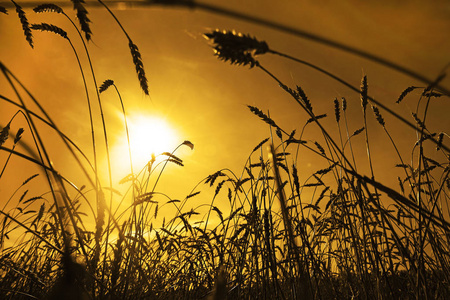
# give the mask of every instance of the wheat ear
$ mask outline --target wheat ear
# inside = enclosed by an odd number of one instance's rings
[[[16,8],[16,13],[17,11],[24,33],[25,37],[30,46],[33,48],[33,39],[31,31],[28,20],[24,11],[22,8],[22,7],[12,0],[11,0]]]

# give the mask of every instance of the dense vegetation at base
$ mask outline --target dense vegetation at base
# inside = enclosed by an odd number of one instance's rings
[[[8,178],[1,177],[12,159],[26,159],[41,171],[30,175],[11,195],[1,195],[2,205],[0,212],[0,299],[339,299],[450,299],[450,223],[448,202],[450,191],[448,133],[427,127],[429,108],[437,98],[449,99],[446,90],[439,86],[443,76],[420,87],[407,87],[397,100],[399,110],[404,101],[417,100],[416,109],[407,120],[370,96],[367,76],[363,76],[360,87],[355,87],[321,68],[271,49],[267,44],[248,35],[216,30],[205,34],[219,59],[261,70],[271,77],[280,88],[280,96],[287,93],[307,117],[299,129],[285,129],[277,125],[277,118],[249,105],[249,117],[257,116],[268,129],[268,137],[255,145],[239,173],[228,169],[220,170],[206,177],[182,201],[158,192],[159,179],[170,164],[181,168],[185,162],[173,151],[156,155],[140,170],[131,164],[130,172],[118,184],[129,187],[124,195],[118,192],[113,181],[103,182],[99,179],[98,158],[101,146],[110,163],[107,133],[108,127],[103,118],[102,98],[118,95],[126,124],[127,113],[118,89],[111,79],[98,86],[95,80],[94,99],[83,74],[87,104],[102,113],[90,115],[92,132],[92,149],[82,149],[56,126],[52,118],[6,65],[0,63],[2,77],[16,92],[15,100],[0,94],[2,105],[16,105],[18,113],[1,122],[0,148],[2,160],[0,184],[8,184]],[[290,88],[264,67],[257,57],[271,54],[308,66],[359,93],[362,114],[349,116],[346,98],[330,100],[329,110],[318,113],[302,87]],[[85,186],[78,187],[52,166],[48,147],[40,135],[42,125],[53,129],[65,144],[67,154],[75,158],[85,176]],[[376,124],[386,134],[386,154],[397,158],[398,182],[381,182],[382,176],[375,174],[370,133]],[[75,54],[82,73],[89,72],[95,77],[93,65],[83,66],[78,58],[79,54],[64,30],[52,24],[29,24],[25,11],[13,1],[28,43],[33,46],[33,31],[48,31],[68,40]],[[405,151],[398,148],[381,113],[392,115],[416,133],[413,149]],[[78,33],[84,45],[83,53],[90,57],[86,43],[92,34],[84,2],[72,0],[81,29]],[[139,81],[144,93],[148,94],[148,83],[138,48],[121,26],[127,38]],[[305,153],[313,154],[321,166],[304,178],[305,162],[299,158]],[[35,7],[34,12],[58,13],[70,18],[60,7],[50,4]],[[95,140],[94,118],[102,120],[103,140]],[[33,196],[33,184],[48,184],[49,193]],[[17,116],[27,119],[28,128],[14,128]],[[349,117],[362,119],[360,128],[350,128]],[[353,150],[362,146],[367,154],[363,161]],[[172,215],[158,215],[161,209],[171,207]],[[307,135],[310,127],[318,128],[320,135]],[[197,205],[195,201],[208,197],[208,205]],[[183,141],[179,147],[195,147],[190,141]],[[34,142],[28,144],[23,137],[28,134]],[[28,103],[34,103],[38,109],[30,111]],[[8,9],[0,7],[0,12],[7,13]],[[120,202],[121,210],[112,204]],[[118,23],[113,13],[105,6]]]

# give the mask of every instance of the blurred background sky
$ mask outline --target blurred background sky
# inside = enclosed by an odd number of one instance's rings
[[[420,93],[415,91],[400,105],[394,104],[402,91],[409,86],[425,86],[416,80],[367,60],[278,30],[197,9],[150,5],[146,6],[106,1],[141,52],[149,84],[150,97],[144,95],[140,89],[125,36],[105,9],[87,2],[86,6],[91,20],[92,40],[88,45],[98,83],[111,78],[119,89],[130,117],[142,115],[148,118],[156,117],[165,121],[176,134],[171,148],[188,139],[196,146],[192,152],[187,146],[176,153],[184,160],[185,167],[172,166],[168,169],[161,186],[172,198],[183,198],[204,177],[222,168],[229,168],[239,175],[250,152],[259,142],[270,135],[269,127],[251,113],[246,105],[255,106],[266,112],[286,131],[300,130],[308,117],[276,83],[259,69],[232,65],[219,61],[214,55],[210,44],[202,35],[217,28],[237,31],[267,42],[270,48],[315,64],[359,87],[362,76],[367,74],[370,95],[413,122],[410,112],[415,110]],[[361,1],[353,0],[331,1],[222,1],[210,0],[204,2],[287,25],[343,43],[385,58],[434,80],[447,66],[450,61],[450,1]],[[33,32],[35,49],[27,44],[19,20],[10,2],[0,1],[0,6],[8,7],[9,15],[0,14],[0,60],[13,72],[41,103],[64,132],[89,153],[90,131],[83,85],[75,57],[67,41],[50,33]],[[353,132],[363,125],[359,96],[344,86],[307,67],[270,54],[258,56],[258,61],[290,87],[301,86],[311,100],[316,114],[328,113],[330,132],[338,137],[333,114],[333,99],[345,96],[348,101],[349,130]],[[123,163],[129,159],[118,148],[125,135],[117,95],[111,89],[102,96],[113,158],[114,181],[118,182],[128,172]],[[380,177],[397,172],[394,166],[398,162],[383,130],[370,118],[369,126],[376,171]],[[25,9],[30,23],[52,23],[65,29],[80,55],[88,81],[92,101],[96,101],[82,45],[71,25],[63,16],[52,13],[35,14],[31,9],[38,1],[17,0]],[[72,159],[63,151],[56,135],[42,127],[56,168],[67,174],[79,186],[86,184]],[[0,196],[9,193],[32,173],[30,164],[15,157],[0,181]],[[416,140],[416,133],[382,112],[388,129],[402,150],[407,161],[411,159],[411,150]],[[449,131],[448,98],[442,97],[435,100],[430,107],[428,128],[433,132]],[[302,152],[300,173],[303,179],[327,164],[307,152]],[[0,125],[4,127],[18,108],[0,101]],[[0,94],[17,100],[5,77],[0,77]],[[66,13],[75,20],[75,14],[69,1],[55,3],[62,6]],[[355,143],[361,143],[359,164],[366,165],[364,141],[361,136]],[[324,142],[312,127],[305,132],[305,138]],[[25,123],[19,120],[11,125],[14,132]],[[446,78],[441,85],[450,88],[450,79]],[[6,157],[3,152],[0,163],[2,167]],[[23,139],[31,141],[26,132]]]

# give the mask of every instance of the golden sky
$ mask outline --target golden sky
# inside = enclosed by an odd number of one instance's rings
[[[175,134],[171,148],[188,139],[196,146],[193,151],[185,147],[176,153],[184,160],[185,167],[172,166],[167,172],[163,186],[173,198],[183,198],[204,177],[222,168],[229,168],[239,175],[250,152],[262,140],[270,135],[270,128],[249,112],[247,105],[256,106],[271,116],[286,131],[301,130],[307,116],[276,82],[257,68],[234,66],[220,61],[214,56],[210,45],[202,34],[218,28],[238,31],[266,41],[270,48],[317,65],[359,87],[363,74],[368,76],[369,94],[411,121],[410,112],[414,110],[419,93],[413,93],[410,104],[394,105],[398,97],[407,86],[423,86],[423,83],[367,60],[293,35],[249,22],[200,10],[155,6],[121,9],[123,5],[111,5],[113,11],[140,50],[149,82],[150,98],[140,90],[125,35],[104,8],[86,4],[91,22],[92,40],[88,45],[98,84],[111,78],[118,87],[130,118],[155,117],[167,124]],[[450,62],[450,3],[445,1],[225,1],[210,0],[205,2],[280,23],[331,39],[385,58],[434,80]],[[5,0],[0,5],[8,7],[9,15],[0,14],[0,61],[14,73],[40,102],[64,132],[89,152],[90,133],[85,94],[75,57],[67,41],[49,33],[34,32],[34,50],[27,44],[16,13]],[[277,56],[266,54],[257,58],[259,62],[290,87],[301,86],[311,100],[317,114],[329,114],[331,132],[338,133],[333,122],[333,98],[344,96],[348,99],[350,132],[362,127],[359,95],[314,70]],[[117,96],[111,89],[102,95],[112,154],[115,182],[125,176],[118,165],[129,158],[117,148],[124,138],[123,121]],[[71,25],[63,16],[50,13],[36,14],[28,7],[31,1],[15,1],[24,7],[30,23],[52,23],[66,30],[82,60],[90,89],[91,101],[95,101],[93,86],[82,45]],[[384,175],[392,171],[397,162],[382,129],[371,121],[372,147],[377,171]],[[70,174],[77,185],[87,184],[81,177],[56,136],[43,128],[55,166]],[[443,97],[431,104],[429,126],[432,130],[449,132],[448,99]],[[410,149],[415,141],[415,133],[385,114],[386,126],[402,149]],[[16,157],[5,175],[10,179],[0,179],[0,194],[29,176],[29,163],[18,162]],[[323,166],[306,152],[301,159],[303,168],[300,173],[309,174]],[[0,126],[4,126],[18,109],[0,101]],[[2,75],[0,79],[0,95],[15,98],[11,88]],[[67,0],[62,6],[66,13],[75,20],[75,13]],[[317,138],[317,131],[311,128],[304,134],[311,140]],[[449,88],[450,81],[447,77],[441,84]],[[18,121],[11,129],[16,131],[22,122]],[[362,156],[360,164],[367,164]],[[96,126],[101,126],[97,117]]]

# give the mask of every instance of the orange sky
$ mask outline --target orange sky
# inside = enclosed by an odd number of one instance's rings
[[[93,34],[89,47],[98,83],[108,79],[114,80],[122,95],[128,112],[155,115],[166,120],[178,134],[180,142],[190,139],[195,145],[195,150],[183,149],[178,153],[185,163],[185,168],[173,167],[167,171],[165,184],[171,197],[182,198],[204,177],[222,168],[229,168],[239,174],[252,148],[270,134],[268,127],[248,111],[247,105],[257,106],[264,112],[270,111],[271,117],[287,131],[301,130],[307,116],[276,83],[260,70],[230,65],[217,60],[202,34],[216,28],[230,29],[249,34],[267,42],[270,48],[313,63],[341,77],[355,86],[359,86],[363,73],[368,76],[370,95],[412,121],[409,110],[413,110],[418,97],[412,97],[409,105],[394,105],[398,97],[407,86],[424,84],[362,58],[285,33],[247,22],[196,10],[154,6],[136,9],[113,10],[141,52],[149,81],[150,97],[145,96],[140,89],[130,55],[126,38],[112,18],[104,9],[87,5]],[[450,4],[446,1],[214,1],[205,2],[261,17],[326,37],[386,58],[433,79],[450,63]],[[35,49],[31,49],[25,40],[21,26],[14,10],[9,7],[9,15],[0,14],[0,59],[30,90],[54,118],[63,131],[83,147],[89,149],[89,129],[85,96],[78,67],[67,42],[49,33],[33,32]],[[317,114],[328,113],[331,122],[333,118],[333,98],[345,96],[349,102],[350,130],[354,131],[362,126],[359,95],[317,72],[282,58],[267,54],[258,58],[261,64],[271,71],[290,87],[301,86],[311,100]],[[381,128],[371,121],[371,133],[376,170],[382,174],[392,172],[397,161]],[[117,113],[120,107],[116,96],[111,90],[102,97],[112,145],[123,136],[123,125]],[[85,63],[82,46],[70,24],[61,16],[48,13],[36,15],[29,7],[26,11],[30,23],[54,23],[66,30]],[[430,106],[430,130],[449,132],[448,99],[442,97]],[[384,114],[388,129],[408,156],[415,141],[415,133]],[[0,195],[29,176],[28,165],[16,160],[6,175],[9,179],[0,178]],[[56,137],[48,135],[48,140],[56,167],[71,171],[74,164],[61,149]],[[315,161],[313,156],[304,154],[302,174],[310,174],[325,163]],[[5,125],[17,109],[0,101],[0,126]],[[0,94],[13,98],[13,92],[2,76],[0,82]],[[62,8],[74,19],[74,12],[69,5]],[[75,181],[78,185],[87,184],[74,173]],[[310,130],[308,139],[317,138],[316,131]],[[330,132],[337,133],[334,123],[329,122]],[[450,87],[450,79],[446,78],[441,85]],[[92,79],[88,76],[93,102]],[[0,6],[11,6],[8,2],[0,1]],[[25,7],[28,1],[16,1]],[[116,174],[115,180],[119,181],[122,175]],[[367,164],[363,157],[360,164]]]

